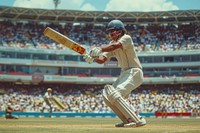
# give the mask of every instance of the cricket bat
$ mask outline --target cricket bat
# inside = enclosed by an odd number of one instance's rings
[[[61,44],[76,52],[80,54],[84,54],[86,53],[86,49],[83,47],[78,43],[72,40],[66,36],[49,27],[48,27],[44,30],[43,34],[44,32],[44,35]]]
[[[56,105],[61,109],[65,109],[66,108],[57,98],[53,96],[52,98]]]

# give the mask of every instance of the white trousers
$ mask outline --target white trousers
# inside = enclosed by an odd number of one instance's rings
[[[142,84],[143,80],[143,71],[139,68],[132,68],[121,72],[120,77],[119,75],[118,79],[111,85],[115,88],[120,92],[122,97],[127,98],[128,98],[129,94],[131,93],[131,91],[135,89]]]

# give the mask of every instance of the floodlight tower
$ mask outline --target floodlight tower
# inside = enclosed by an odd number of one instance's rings
[[[55,5],[55,9],[57,9],[58,4],[62,3],[61,2],[61,0],[53,0],[53,1]]]

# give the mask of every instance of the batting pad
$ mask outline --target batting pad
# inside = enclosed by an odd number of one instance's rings
[[[126,118],[126,122],[127,120],[129,124],[131,122],[140,123],[140,119],[131,109],[127,102],[123,99],[121,95],[114,87],[110,85],[106,85],[104,88],[104,95],[106,95],[108,99],[114,107],[115,106],[121,113]]]
[[[109,106],[116,115],[121,119],[124,124],[128,124],[129,123],[126,118],[119,109],[115,106],[111,104],[107,97],[105,93],[105,90],[103,90],[103,94],[104,102],[105,102],[107,106]]]

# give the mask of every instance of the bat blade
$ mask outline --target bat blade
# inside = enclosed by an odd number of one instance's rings
[[[80,54],[84,54],[86,53],[86,49],[76,42],[67,37],[53,29],[49,27],[47,27],[44,31],[44,35],[61,44]]]
[[[57,98],[53,96],[53,98],[52,96],[53,100],[57,106],[61,109],[65,109],[66,108]]]

